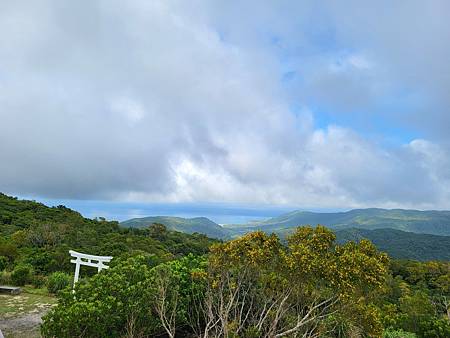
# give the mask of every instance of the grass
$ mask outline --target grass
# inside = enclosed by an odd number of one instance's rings
[[[25,314],[32,313],[37,313],[43,310],[52,306],[56,301],[55,297],[45,294],[41,290],[36,293],[29,293],[24,290],[21,294],[18,295],[0,294],[0,319],[11,318],[20,316]]]
[[[36,288],[32,286],[27,285],[22,287],[23,292],[28,293],[26,294],[40,295],[45,296],[52,297],[54,298],[48,291],[46,287],[40,288]]]

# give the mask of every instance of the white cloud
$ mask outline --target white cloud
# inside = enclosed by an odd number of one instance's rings
[[[132,125],[137,123],[143,119],[146,114],[145,110],[142,105],[138,102],[134,100],[127,97],[118,97],[113,99],[110,105],[110,108],[112,111],[122,115],[126,121]]]
[[[311,19],[316,17],[320,25],[323,18],[307,1],[288,7],[255,3],[239,10],[233,6],[197,1],[188,4],[180,1],[76,2],[42,1],[38,3],[16,2],[7,5],[0,13],[0,100],[0,190],[11,193],[60,198],[89,198],[162,201],[207,201],[290,204],[321,207],[375,206],[449,207],[450,185],[446,169],[450,156],[442,140],[416,140],[404,145],[389,147],[364,137],[347,126],[315,126],[313,110],[305,98],[312,96],[342,110],[370,107],[387,89],[384,70],[396,63],[383,64],[385,55],[373,53],[368,44],[361,43],[361,51],[319,53],[312,37]],[[303,84],[295,88],[304,108],[295,115],[292,109],[292,93],[287,93],[279,80],[286,67],[293,67],[302,77]],[[361,40],[349,34],[341,10],[326,7],[332,23],[337,25],[338,41]]]

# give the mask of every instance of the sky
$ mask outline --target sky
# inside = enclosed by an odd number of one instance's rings
[[[339,209],[374,207],[430,209],[450,209],[450,2],[443,0],[355,1],[202,1],[142,0],[116,1],[0,0],[0,192],[55,203],[63,201],[81,207],[91,205],[91,214],[98,205],[127,207],[132,215],[132,205],[202,205],[270,208]]]

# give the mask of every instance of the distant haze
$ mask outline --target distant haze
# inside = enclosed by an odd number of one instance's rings
[[[206,217],[219,224],[242,224],[254,220],[260,220],[278,216],[296,209],[294,207],[242,206],[225,204],[199,203],[128,203],[97,201],[36,199],[49,206],[54,206],[62,204],[79,212],[84,216],[89,218],[102,217],[112,220],[123,221],[132,218],[136,218],[150,216],[174,216],[190,218],[195,217]],[[313,209],[319,211],[323,209]]]

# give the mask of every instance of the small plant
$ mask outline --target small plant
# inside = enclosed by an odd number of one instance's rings
[[[70,275],[66,273],[62,272],[54,272],[48,277],[47,284],[47,288],[50,293],[54,293],[55,295],[58,291],[62,290],[71,284],[72,279]]]
[[[13,284],[12,283],[11,276],[11,272],[5,271],[0,271],[0,284],[7,285]]]
[[[6,268],[8,264],[8,259],[5,257],[4,256],[0,256],[0,272],[6,269]]]
[[[44,286],[46,283],[46,277],[42,275],[34,275],[31,280],[31,284],[36,288],[40,288]]]
[[[404,331],[400,329],[401,330],[386,330],[383,334],[383,338],[416,338],[417,336],[413,333]]]
[[[11,279],[14,285],[23,286],[30,281],[33,274],[33,269],[31,265],[27,264],[20,264],[16,266],[11,274]]]

